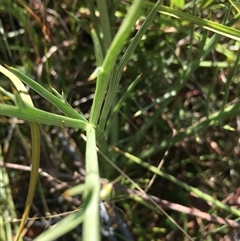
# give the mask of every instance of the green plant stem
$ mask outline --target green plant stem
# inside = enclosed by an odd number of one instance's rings
[[[103,44],[105,49],[108,49],[111,43],[112,39],[111,32],[111,28],[110,24],[108,8],[107,1],[105,0],[97,0],[97,7],[100,13],[100,23],[103,34]]]
[[[225,107],[226,106],[229,95],[231,83],[232,83],[233,77],[236,71],[239,67],[240,61],[239,63],[240,55],[240,50],[237,55],[237,58],[236,58],[234,66],[231,70],[227,77],[227,82],[225,86],[224,97],[222,108],[223,111]]]
[[[66,217],[60,221],[57,225],[55,225],[51,228],[46,230],[43,234],[39,235],[34,241],[49,241],[56,240],[57,238],[62,236],[76,227],[83,221],[84,217],[84,211],[83,209],[79,209]]]
[[[156,3],[151,11],[134,37],[132,41],[129,45],[127,49],[121,59],[117,67],[115,67],[113,75],[112,75],[114,79],[114,83],[109,83],[113,85],[108,88],[112,90],[106,93],[105,102],[103,108],[106,113],[108,113],[116,95],[116,94],[124,67],[127,63],[135,50],[137,47],[142,37],[152,22],[155,16],[162,1],[161,0]],[[108,116],[104,112],[101,116],[99,126],[103,129],[105,125]]]
[[[108,87],[111,72],[115,64],[117,58],[126,40],[129,35],[133,25],[134,25],[139,15],[143,1],[141,0],[135,0],[129,10],[125,18],[124,19],[122,24],[113,41],[110,46],[105,58],[98,77],[97,82],[96,90],[90,115],[90,123],[97,124],[102,108],[104,101],[104,97]],[[105,113],[106,115],[109,113]]]
[[[43,124],[60,126],[61,127],[71,127],[80,129],[85,130],[87,126],[88,122],[59,115],[50,113],[36,108],[30,107],[20,108],[15,106],[3,104],[1,104],[0,109],[0,113],[2,116],[15,117],[16,117],[23,120],[28,121],[38,122]]]
[[[91,124],[89,124],[86,130],[87,137],[86,156],[86,174],[85,185],[86,189],[84,191],[84,202],[85,216],[83,224],[83,241],[100,241],[100,231],[99,208],[99,204],[100,198],[99,200],[100,190],[100,183],[98,163],[97,153],[96,146],[96,139],[95,130]]]

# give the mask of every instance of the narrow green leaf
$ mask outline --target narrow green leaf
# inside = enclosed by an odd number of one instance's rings
[[[191,23],[197,24],[199,26],[203,27],[203,28],[227,37],[235,40],[240,41],[240,30],[235,29],[209,20],[203,19],[197,17],[186,13],[179,10],[174,9],[164,6],[160,6],[159,9],[160,13],[184,20],[188,21]]]
[[[35,81],[28,77],[18,70],[12,67],[8,68],[19,78],[26,84],[28,85],[35,91],[55,106],[67,116],[72,118],[76,118],[83,121],[87,121],[85,117],[81,114],[76,111],[68,104],[68,105],[43,87]]]
[[[111,107],[114,100],[121,77],[124,66],[125,66],[132,55],[134,51],[138,45],[142,37],[152,22],[156,14],[161,3],[161,1],[158,1],[154,6],[153,8],[147,17],[129,45],[127,49],[121,59],[119,63],[115,68],[111,77],[113,83],[110,83],[109,90],[106,94],[105,101],[103,109],[103,111],[101,114],[100,122],[99,125],[101,129],[104,129],[108,115],[110,108]]]
[[[139,158],[126,152],[122,151],[115,147],[114,150],[120,153],[126,157],[130,160],[140,165],[157,175],[162,177],[179,186],[189,192],[193,192],[199,198],[212,203],[217,207],[221,209],[225,210],[239,217],[240,217],[240,210],[237,209],[229,206],[225,204],[211,196],[203,192],[198,189],[191,186],[183,182],[171,175],[160,170],[156,167],[145,162]]]
[[[95,30],[92,27],[91,32],[91,34],[94,46],[94,51],[96,59],[96,66],[98,67],[102,65],[104,58],[103,52],[100,40],[99,41],[98,35],[97,35]]]
[[[16,117],[23,120],[28,121],[38,122],[43,124],[60,126],[61,127],[70,127],[85,130],[88,124],[88,122],[77,119],[72,118],[55,114],[50,113],[36,108],[27,107],[23,109],[11,105],[1,104],[0,113],[1,115],[11,117]]]
[[[240,13],[240,5],[239,1],[233,0],[229,0],[229,1],[238,13]]]
[[[84,209],[80,209],[66,217],[56,225],[46,231],[41,235],[40,235],[35,239],[33,240],[38,241],[49,241],[56,240],[64,234],[68,232],[82,223],[84,219],[85,213],[84,214]]]
[[[152,145],[148,150],[141,154],[141,158],[143,159],[148,157],[161,150],[167,147],[171,142],[171,146],[172,145],[185,138],[189,136],[204,130],[212,126],[221,121],[225,120],[225,119],[230,117],[232,118],[238,116],[240,112],[240,101],[239,101],[235,103],[231,105],[230,105],[223,110],[218,111],[213,114],[209,115],[209,117],[208,118],[204,118],[198,122],[190,126],[184,130],[177,132],[171,138],[167,138],[161,141],[161,143],[156,145]]]
[[[109,82],[109,78],[115,64],[117,58],[125,42],[131,31],[132,27],[135,23],[140,14],[141,8],[143,1],[141,0],[135,0],[131,6],[119,29],[108,50],[102,66],[102,70],[98,76],[96,90],[90,115],[90,123],[97,124],[101,110],[103,105],[105,93],[107,90]]]

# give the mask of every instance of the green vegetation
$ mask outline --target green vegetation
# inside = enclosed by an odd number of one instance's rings
[[[0,16],[0,73],[0,118],[1,122],[0,183],[1,187],[0,212],[0,226],[1,240],[23,240],[27,237],[36,241],[69,240],[131,240],[219,240],[224,237],[237,237],[240,226],[239,220],[240,139],[240,4],[236,1],[168,1],[124,1],[111,0],[83,1],[18,1],[2,0]]]

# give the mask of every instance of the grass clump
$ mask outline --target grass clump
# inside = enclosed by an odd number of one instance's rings
[[[147,1],[80,1],[15,2],[4,0],[1,9],[1,73],[1,132],[1,184],[6,187],[1,203],[2,211],[1,229],[6,238],[18,234],[23,240],[27,237],[36,240],[215,240],[237,235],[239,228],[239,141],[240,111],[239,90],[240,41],[239,18],[240,6],[234,1],[225,2],[213,1],[208,3],[189,1],[172,1],[168,5],[159,0],[155,3]],[[40,174],[31,176],[30,183],[39,180],[36,192],[30,190],[30,195],[35,195],[30,213],[23,211],[27,193],[31,160],[32,168]],[[41,140],[29,135],[28,122],[40,123]],[[40,169],[36,169],[30,152],[40,148],[41,145]],[[24,230],[19,229],[15,222],[21,218],[28,215]],[[4,212],[9,192],[13,201],[10,213]],[[18,85],[16,78],[27,87]],[[15,86],[10,85],[9,78]],[[10,215],[15,219],[9,221]]]

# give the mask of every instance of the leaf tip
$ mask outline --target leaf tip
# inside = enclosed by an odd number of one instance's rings
[[[11,68],[12,67],[6,64],[3,65],[8,69],[9,69]]]

